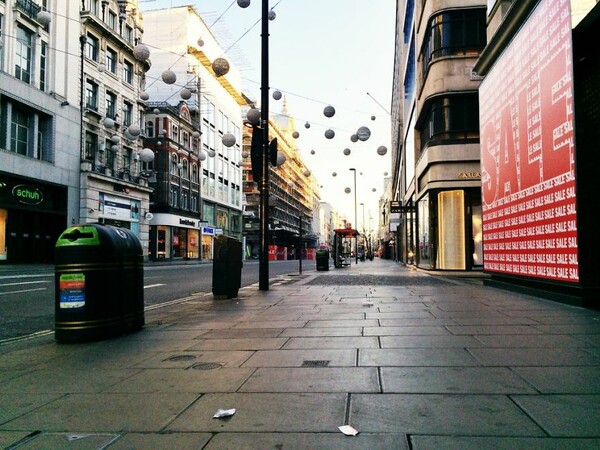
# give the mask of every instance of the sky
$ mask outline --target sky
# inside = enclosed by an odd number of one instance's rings
[[[275,19],[269,22],[269,69],[270,93],[278,89],[286,100],[288,114],[294,118],[300,136],[296,141],[301,157],[320,185],[321,200],[327,202],[353,222],[355,217],[354,176],[350,168],[356,168],[357,203],[356,214],[359,229],[375,229],[378,222],[378,202],[383,193],[383,177],[391,172],[390,161],[391,147],[390,116],[395,37],[395,0],[269,0],[269,5],[276,13]],[[188,5],[193,5],[210,27],[229,58],[241,73],[244,91],[260,101],[261,59],[260,17],[262,0],[252,0],[248,8],[239,7],[236,0],[138,0],[141,11]],[[353,143],[349,138],[361,126],[369,127],[371,134],[369,140]],[[277,101],[270,95],[270,113],[281,113],[284,99]],[[332,118],[325,117],[322,110],[330,104],[336,111]],[[323,135],[328,128],[336,133],[332,140]],[[387,147],[387,153],[381,157],[377,152],[379,146]],[[350,155],[343,154],[346,148],[350,149]],[[307,121],[311,128],[304,128]]]

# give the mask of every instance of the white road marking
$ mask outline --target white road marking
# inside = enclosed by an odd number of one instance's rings
[[[152,288],[157,287],[163,286],[166,284],[151,284],[153,285],[148,285],[144,286],[144,289]]]
[[[30,292],[46,290],[48,288],[38,288],[36,289],[30,289],[14,291],[6,292],[1,292],[0,295],[8,295],[12,294]]]

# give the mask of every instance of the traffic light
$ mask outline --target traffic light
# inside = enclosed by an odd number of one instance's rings
[[[277,166],[277,156],[278,151],[277,138],[273,138],[270,142],[269,145],[269,155],[270,161],[272,166]]]

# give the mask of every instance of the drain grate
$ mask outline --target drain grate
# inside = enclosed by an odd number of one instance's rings
[[[171,356],[164,360],[165,361],[187,361],[194,360],[196,357],[193,355],[173,355],[175,356]]]
[[[375,305],[373,304],[364,304],[361,306],[365,307],[370,308],[368,307],[372,307]]]
[[[302,362],[302,367],[327,367],[330,362],[329,360],[306,360]]]
[[[222,367],[222,364],[218,363],[198,363],[193,365],[192,364],[191,368],[197,370],[209,370],[218,369]]]

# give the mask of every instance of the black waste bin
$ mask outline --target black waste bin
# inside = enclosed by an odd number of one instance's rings
[[[319,271],[328,271],[329,269],[329,251],[325,249],[320,249],[316,251],[316,270]]]
[[[86,224],[70,227],[61,234],[55,245],[55,339],[60,342],[77,342],[110,338],[142,328],[144,324],[143,256],[141,243],[135,234],[129,230],[101,224]]]
[[[238,291],[241,285],[242,255],[242,243],[237,239],[223,235],[219,235],[215,240],[214,246],[212,291],[215,298],[233,298],[238,295]]]

